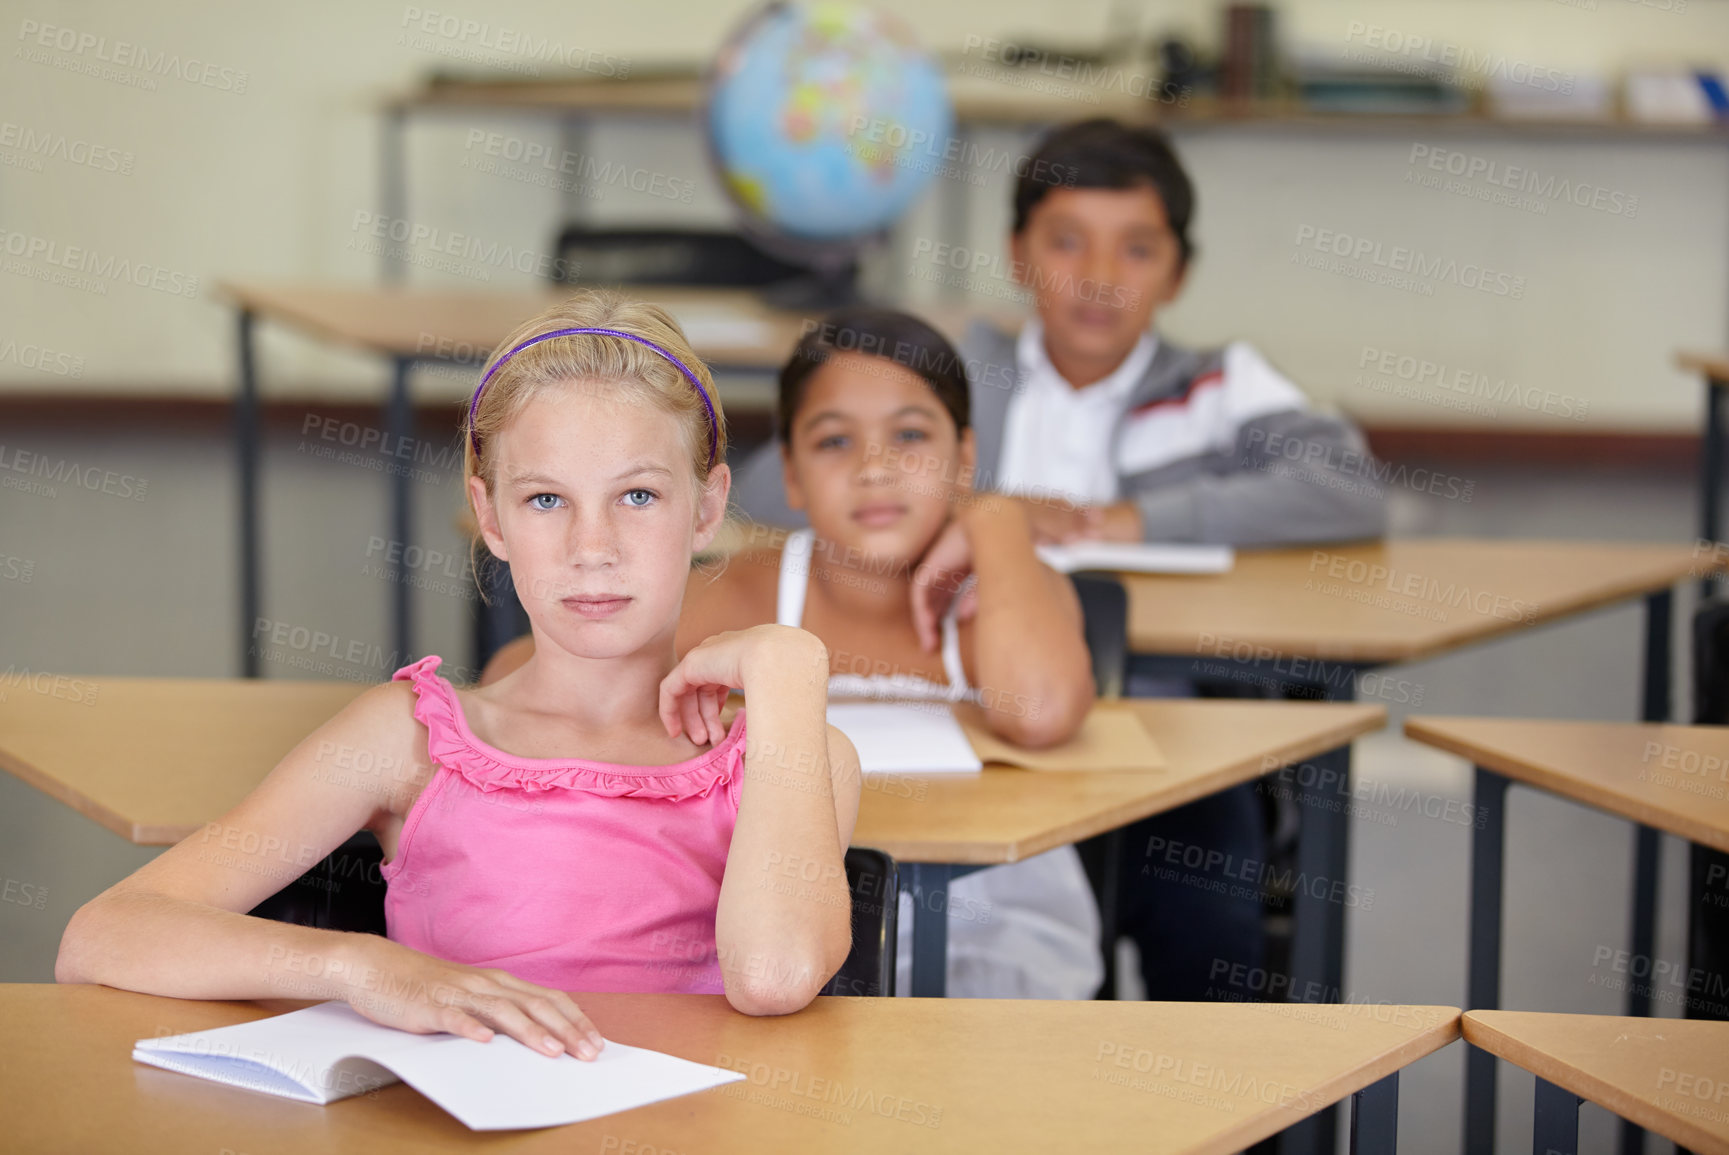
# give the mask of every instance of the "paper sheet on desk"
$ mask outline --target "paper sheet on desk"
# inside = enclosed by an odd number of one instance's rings
[[[947,703],[869,702],[831,702],[828,707],[828,721],[851,739],[860,757],[861,767],[865,772],[888,772],[912,774],[977,773],[983,765]]]
[[[249,1023],[175,1036],[137,1040],[134,1060],[224,1083],[314,1103],[330,1103],[401,1079],[474,1130],[534,1128],[576,1123],[739,1080],[741,1074],[610,1041],[595,1061],[539,1055],[502,1033],[486,1044],[446,1034],[416,1035],[372,1023],[343,1003],[328,1003]]]
[[[1079,731],[1064,743],[1035,751],[1008,744],[988,731],[982,710],[975,706],[961,706],[955,713],[977,755],[987,763],[1004,763],[1031,770],[1053,772],[1135,772],[1164,770],[1166,763],[1157,744],[1138,716],[1126,709],[1094,708],[1083,722]]]
[[[774,337],[774,329],[768,323],[752,317],[717,311],[684,309],[677,311],[676,316],[688,342],[696,346],[752,347],[765,345]]]
[[[1155,574],[1212,574],[1229,572],[1234,566],[1234,551],[1230,546],[1212,545],[1084,541],[1063,545],[1041,545],[1036,548],[1037,555],[1054,569],[1064,573],[1072,573],[1085,570]]]

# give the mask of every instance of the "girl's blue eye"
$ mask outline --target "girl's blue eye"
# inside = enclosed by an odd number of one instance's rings
[[[537,510],[550,510],[556,508],[556,504],[562,500],[556,495],[548,493],[541,493],[530,496],[529,503],[530,507]],[[550,501],[552,504],[543,503],[543,499]]]
[[[645,489],[634,489],[625,493],[625,500],[628,505],[637,508],[647,507],[657,496],[653,491]]]
[[[843,447],[846,442],[846,438],[842,435],[832,435],[820,439],[816,446],[817,450],[822,450],[833,449]]]
[[[923,441],[928,440],[929,435],[926,431],[918,429],[905,429],[898,432],[897,437],[903,441]]]

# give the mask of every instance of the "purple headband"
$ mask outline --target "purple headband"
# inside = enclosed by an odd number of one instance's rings
[[[718,440],[718,419],[712,402],[696,376],[687,366],[669,351],[657,343],[631,333],[609,328],[585,328],[561,329],[541,334],[523,341],[511,349],[488,369],[477,386],[469,407],[470,440],[475,453],[479,454],[478,436],[474,427],[479,402],[486,386],[499,369],[518,353],[530,347],[554,338],[576,335],[606,335],[625,339],[649,348],[678,368],[703,400],[709,419],[709,467],[715,463]]]

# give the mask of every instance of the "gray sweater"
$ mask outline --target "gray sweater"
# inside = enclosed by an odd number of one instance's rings
[[[1265,382],[1226,372],[1227,350],[1188,351],[1161,339],[1145,373],[1129,392],[1109,446],[1100,447],[1115,461],[1121,495],[1139,506],[1146,540],[1257,546],[1372,538],[1385,532],[1383,468],[1377,467],[1358,431],[1347,422],[1311,411],[1299,392],[1282,382],[1269,394]],[[977,489],[993,490],[1002,459],[1009,406],[1020,385],[1014,338],[979,321],[961,344],[971,386],[971,418],[977,445]],[[806,519],[784,504],[779,444],[773,442],[750,455],[735,471],[733,501],[745,516],[771,525],[802,526]],[[1239,421],[1231,413],[1246,410],[1255,415]]]

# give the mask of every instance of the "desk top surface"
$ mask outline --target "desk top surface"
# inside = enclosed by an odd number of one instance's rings
[[[219,289],[231,302],[269,320],[288,325],[320,339],[377,354],[463,362],[478,368],[501,341],[522,323],[583,286],[525,290],[437,289],[335,282],[222,281]],[[775,307],[747,289],[628,284],[615,287],[634,297],[662,305],[674,314],[700,358],[719,369],[778,371],[817,312]],[[921,310],[921,315],[954,342],[960,339],[971,322],[980,318],[1012,332],[1019,329],[1023,313],[1011,308],[984,309],[938,304]]]
[[[12,688],[0,702],[0,767],[137,844],[164,845],[178,841],[234,806],[289,750],[363,690],[357,684],[334,682],[103,678],[75,680],[65,695],[52,692],[60,681]],[[877,847],[904,861],[995,863],[1014,861],[1157,813],[1332,749],[1385,724],[1385,710],[1378,705],[1206,700],[1149,700],[1101,704],[1100,709],[1131,709],[1142,719],[1166,758],[1166,769],[1144,773],[1038,772],[991,766],[977,775],[870,775],[863,792],[856,844]]]
[[[867,776],[854,843],[882,849],[902,862],[998,863],[1015,861],[1124,826],[1329,751],[1385,725],[1385,709],[1379,705],[1223,700],[1126,700],[1095,707],[1134,711],[1157,743],[1167,763],[1163,770],[1137,773],[1041,772],[991,766],[977,775]]]
[[[224,281],[220,288],[230,300],[263,317],[293,326],[323,339],[378,354],[467,361],[478,367],[514,328],[578,288],[572,285],[560,291],[432,289],[341,283]],[[655,286],[625,287],[630,293],[666,306],[678,318],[694,348],[705,361],[726,368],[779,368],[801,336],[807,313],[770,307],[749,291]]]
[[[1696,1152],[1729,1153],[1729,1022],[1504,1011],[1472,1011],[1463,1016],[1463,1037],[1479,1047]]]
[[[1568,615],[1661,590],[1723,567],[1723,556],[1692,545],[1573,541],[1416,538],[1350,545],[1238,551],[1234,568],[1226,574],[1194,576],[1124,575],[1129,595],[1129,639],[1132,652],[1193,657],[1198,675],[1230,658],[1257,659],[1251,673],[1302,679],[1297,658],[1371,664],[1421,659]]]
[[[1729,354],[1694,351],[1681,351],[1676,354],[1676,363],[1679,368],[1703,374],[1710,384],[1716,386],[1729,386]]]
[[[1436,716],[1407,718],[1403,731],[1410,738],[1461,756],[1510,778],[1729,853],[1729,727]]]
[[[29,1151],[109,1150],[121,1135],[129,1153],[241,1150],[252,1155],[308,1151],[648,1152],[1143,1151],[1154,1133],[1160,1150],[1198,1155],[1238,1151],[1457,1039],[1458,1010],[1436,1007],[825,998],[795,1016],[754,1018],[735,1013],[717,995],[578,995],[581,1005],[608,1038],[746,1072],[746,1081],[568,1127],[477,1135],[410,1088],[398,1084],[320,1108],[133,1063],[129,1047],[138,1038],[211,1028],[264,1017],[261,1005],[161,999],[96,986],[0,985],[0,1095],[8,1143]]]

